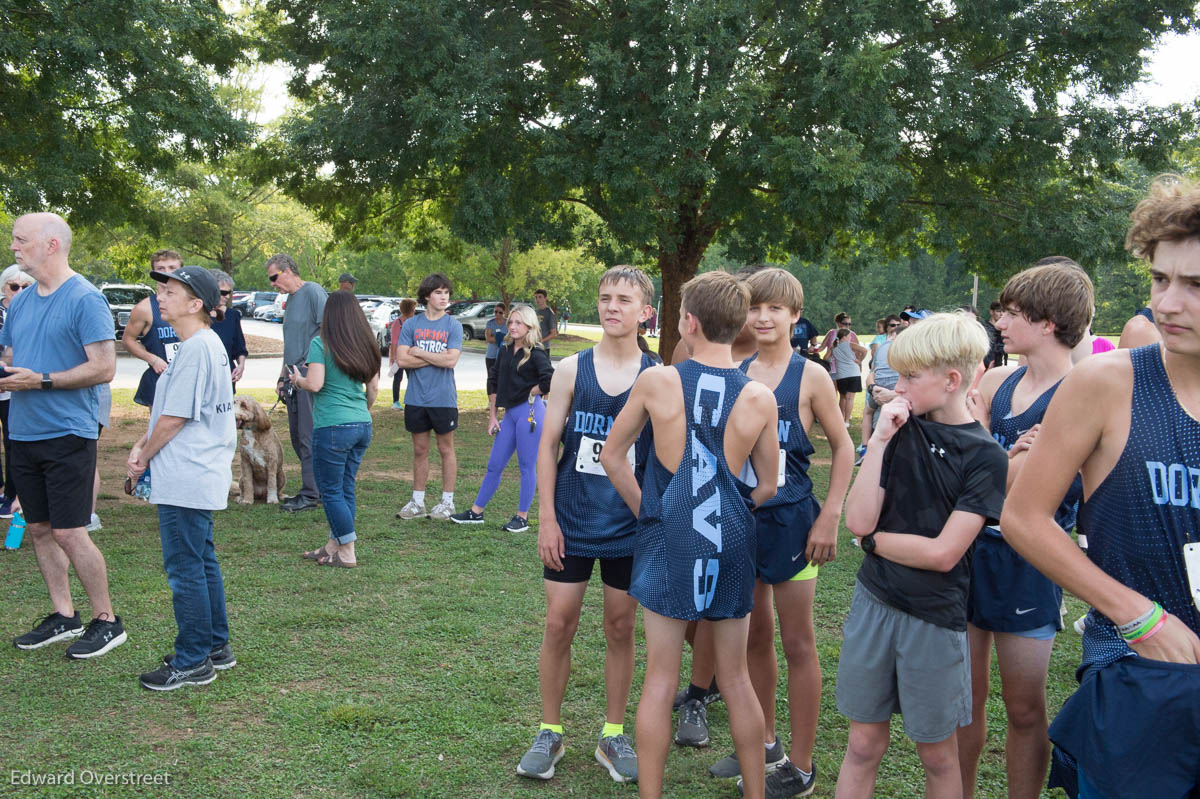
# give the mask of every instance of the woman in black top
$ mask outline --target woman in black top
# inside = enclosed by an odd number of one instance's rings
[[[541,347],[540,326],[534,310],[526,305],[517,305],[509,314],[507,344],[500,349],[496,362],[488,376],[489,411],[488,432],[496,437],[489,458],[486,474],[474,504],[470,509],[449,517],[456,523],[483,523],[482,511],[498,487],[502,474],[515,450],[518,456],[521,476],[520,498],[517,512],[503,529],[514,532],[528,530],[527,518],[536,485],[536,461],[545,409],[542,397],[549,391],[553,369],[547,354]],[[503,420],[498,422],[497,407],[505,409]]]

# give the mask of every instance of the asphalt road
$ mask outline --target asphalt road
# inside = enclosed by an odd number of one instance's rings
[[[282,359],[277,357],[247,359],[244,376],[237,386],[248,388],[274,388],[282,366]],[[486,368],[482,354],[471,352],[463,352],[455,369],[456,387],[465,390],[482,390],[486,388]],[[111,385],[115,388],[136,388],[143,373],[147,367],[144,361],[121,353],[117,359],[116,375]],[[243,334],[260,336],[282,340],[282,328],[280,324],[243,319]],[[388,365],[385,358],[381,358],[381,393],[390,392],[392,379],[387,376]]]

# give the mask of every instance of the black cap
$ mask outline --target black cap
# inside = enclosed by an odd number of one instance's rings
[[[339,278],[339,283],[348,282],[357,284],[357,279],[353,275],[348,272],[343,272]]]
[[[151,277],[161,283],[165,283],[170,279],[174,279],[188,286],[196,296],[202,301],[205,311],[211,311],[217,308],[220,302],[220,293],[218,284],[216,279],[208,269],[200,266],[185,266],[172,272],[150,272]]]

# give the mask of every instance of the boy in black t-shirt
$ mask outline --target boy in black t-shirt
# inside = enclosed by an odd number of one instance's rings
[[[971,547],[985,523],[996,523],[1003,506],[1007,465],[1005,452],[970,414],[965,403],[971,376],[977,374],[989,343],[982,325],[966,314],[935,314],[898,335],[889,354],[889,362],[899,374],[895,399],[885,405],[847,502],[846,525],[861,541],[864,557],[844,633],[836,693],[838,709],[850,719],[849,742],[838,779],[837,798],[872,796],[878,768],[889,741],[891,715],[902,713],[906,733],[914,740],[926,774],[926,796],[962,796],[955,730],[971,722],[971,688],[966,626]]]

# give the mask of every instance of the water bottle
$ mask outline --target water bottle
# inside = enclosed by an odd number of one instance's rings
[[[20,546],[22,542],[26,527],[26,523],[21,512],[17,510],[11,520],[5,540],[5,548],[9,550],[17,550]]]
[[[150,469],[148,468],[140,477],[134,489],[134,496],[147,502],[150,502],[150,492],[151,486]]]

